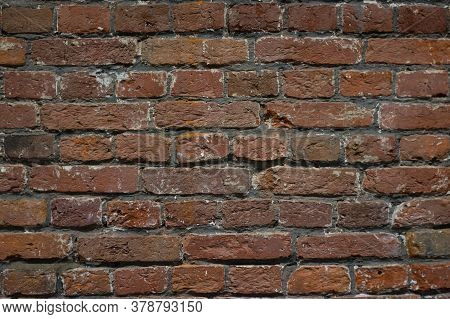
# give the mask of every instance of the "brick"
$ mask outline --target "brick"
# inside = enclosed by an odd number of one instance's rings
[[[289,62],[313,64],[353,64],[357,63],[361,60],[362,46],[360,40],[349,38],[304,38],[282,37],[262,37],[256,41],[255,50],[255,57],[256,61],[264,63],[277,62]]]
[[[308,134],[306,135],[294,133],[291,139],[291,144],[292,158],[295,160],[316,161],[325,162],[337,161],[339,159],[340,147],[339,138],[333,135],[328,135]]]
[[[14,135],[5,135],[4,144],[5,154],[11,159],[22,160],[20,159],[28,160],[32,160],[47,159],[53,157],[54,153],[54,145],[55,139],[53,135],[46,134],[38,135]]]
[[[433,230],[429,229],[427,230],[420,230],[410,231],[406,233],[406,245],[409,256],[413,257],[424,258],[432,258],[450,256],[450,248],[449,244],[450,238],[450,229],[445,229]]]
[[[116,155],[119,159],[127,161],[136,161],[134,160],[153,162],[165,162],[169,160],[170,156],[170,139],[154,134],[121,134],[123,135],[118,135],[114,138]]]
[[[218,70],[181,70],[173,72],[172,76],[171,95],[176,96],[200,97],[209,98],[217,98],[223,96],[223,73]]]
[[[152,33],[169,31],[169,6],[166,4],[152,4],[150,5],[118,5],[115,14],[115,31],[122,33]]]
[[[105,213],[108,227],[109,226],[124,228],[155,228],[159,227],[161,223],[160,218],[160,213],[161,209],[160,204],[152,201],[136,200],[128,201],[118,200],[108,201]]]
[[[177,38],[151,38],[147,39],[142,42],[142,59],[149,64],[160,65],[195,65],[204,62],[203,51],[204,39],[192,37],[181,37]]]
[[[26,44],[24,40],[8,37],[2,37],[0,40],[0,65],[5,66],[17,66],[24,65],[25,63]]]
[[[228,273],[229,281],[230,281],[229,288],[230,291],[235,294],[250,295],[267,295],[280,294],[282,291],[282,268],[279,266],[234,266],[229,269]]]
[[[227,157],[229,152],[228,139],[226,135],[218,133],[208,133],[189,132],[176,136],[176,146],[177,162],[184,163],[206,161],[217,160],[222,159]]]
[[[104,269],[77,268],[67,271],[62,274],[62,278],[65,296],[76,296],[99,295],[104,295],[112,293],[112,288],[109,275],[109,271]]]
[[[413,161],[420,160],[428,161],[437,160],[445,160],[450,152],[450,137],[443,135],[411,135],[400,138],[400,160],[409,160]],[[416,146],[420,145],[420,147]]]
[[[411,289],[415,291],[429,291],[439,289],[446,289],[450,288],[450,263],[446,262],[441,263],[425,263],[413,264],[410,266],[411,270],[411,274],[410,276],[412,284]]]
[[[351,135],[346,139],[345,150],[346,161],[353,163],[359,162],[362,163],[368,163],[391,162],[395,160],[397,156],[397,145],[395,136],[381,135]]]
[[[19,165],[0,165],[0,192],[14,192],[12,193],[20,192],[23,190],[25,182],[25,174],[24,167]]]
[[[3,291],[6,296],[48,296],[53,295],[56,291],[56,284],[57,278],[55,273],[53,272],[42,270],[30,270],[8,269],[3,272]]]
[[[32,41],[31,58],[36,64],[43,65],[53,65],[57,66],[72,65],[76,66],[91,65],[132,64],[135,60],[135,56],[137,52],[137,40],[130,38],[100,38],[78,39],[41,39]]]
[[[340,91],[342,96],[389,96],[392,92],[392,73],[386,70],[380,71],[364,71],[348,70],[340,73]]]
[[[302,266],[296,269],[291,275],[288,282],[288,293],[291,294],[341,294],[350,292],[350,278],[348,268],[343,266],[326,265],[320,266]]]
[[[172,268],[172,290],[176,293],[184,292],[201,294],[214,293],[218,293],[224,289],[225,272],[224,271],[224,266],[191,265],[183,265]]]
[[[331,226],[332,218],[332,212],[333,208],[331,204],[323,202],[307,201],[290,201],[284,200],[279,202],[279,209],[280,213],[279,221],[280,225],[287,227],[306,228],[322,228]]]
[[[441,198],[423,199],[414,199],[403,203],[396,207],[393,218],[393,226],[398,227],[425,226],[436,226],[450,224],[450,214],[447,213],[450,211],[450,198],[446,197]]]
[[[300,4],[287,7],[288,20],[287,22],[289,30],[306,31],[334,31],[337,27],[337,17],[336,6],[332,5],[314,4]]]
[[[273,259],[286,258],[290,256],[290,246],[291,242],[290,235],[285,233],[233,233],[225,234],[203,235],[193,234],[189,234],[184,238],[183,245],[186,257],[190,260],[220,260],[224,261],[239,260],[268,260]]]
[[[160,97],[166,94],[166,86],[167,74],[164,72],[129,72],[121,76],[117,84],[116,93],[118,97],[129,98],[158,97]]]
[[[426,71],[405,71],[397,73],[397,95],[401,97],[438,97],[447,96],[448,92],[448,75],[446,71],[432,70],[428,70]]]
[[[21,128],[31,128],[36,126],[36,116],[37,116],[35,107],[31,104],[10,104],[0,103],[0,112],[2,115],[0,118],[0,128],[4,129]]]
[[[342,6],[343,24],[343,32],[348,33],[373,33],[393,32],[393,8],[379,3],[373,4],[365,4],[359,5],[345,4]]]
[[[2,30],[8,33],[47,33],[52,31],[52,9],[47,7],[34,8],[18,7],[6,7],[2,9]]]
[[[274,96],[278,95],[278,75],[276,71],[266,70],[259,72],[251,71],[227,72],[228,82],[228,95],[230,96],[265,97]]]
[[[233,143],[233,153],[235,157],[255,161],[271,161],[287,157],[287,145],[286,141],[283,137],[276,134],[268,134],[266,135],[239,135],[234,138]]]
[[[249,60],[248,46],[247,41],[243,39],[227,38],[218,38],[216,39],[205,39],[203,49],[204,62],[208,65],[225,65],[239,63],[243,63]]]
[[[397,9],[397,28],[399,33],[414,33],[418,34],[423,33],[441,33],[446,32],[447,26],[447,9],[443,7],[423,5],[400,5]]]
[[[281,19],[281,9],[276,3],[257,3],[255,4],[240,4],[232,6],[229,10],[229,30],[233,32],[249,32],[260,31],[271,32],[280,30],[281,24],[280,17]]]
[[[251,227],[256,226],[272,226],[276,223],[277,217],[277,213],[274,206],[270,200],[230,200],[223,202],[221,207],[222,219],[222,227],[225,228]]]
[[[102,203],[101,198],[97,197],[59,197],[52,200],[50,208],[51,210],[51,224],[57,227],[74,228],[89,227],[102,226],[102,216],[101,207]]]
[[[74,72],[66,73],[61,76],[60,83],[60,94],[63,99],[92,99],[110,97],[113,93],[113,89],[114,83],[111,75],[104,73]]]
[[[380,168],[366,169],[363,184],[364,189],[370,192],[382,194],[426,194],[439,193],[444,194],[449,190],[448,180],[450,173],[450,169],[443,167],[421,166],[423,167],[400,167]]]
[[[42,72],[44,71],[34,72],[23,71],[19,72],[4,72],[4,84],[5,96],[9,98],[39,99],[52,99],[56,97],[56,79],[54,73],[50,72]]]
[[[41,122],[44,127],[50,130],[116,130],[120,131],[131,130],[139,130],[148,128],[148,122],[147,117],[148,109],[148,105],[144,104],[98,104],[94,105],[72,104],[46,104],[41,107]]]
[[[167,101],[156,104],[155,109],[155,121],[157,127],[184,128],[239,128],[241,129],[257,127],[260,123],[259,113],[260,109],[259,104],[255,102],[238,101],[225,104],[221,104],[211,102],[195,101]]]
[[[100,33],[106,33],[110,31],[110,17],[109,8],[106,6],[97,6],[75,5],[62,5],[57,8],[58,16],[57,21],[58,23],[57,28],[58,32],[65,33],[83,34]]]
[[[47,166],[36,166],[31,168],[29,180],[29,186],[32,190],[47,192],[51,191],[76,193],[83,192],[106,193],[132,193],[137,191],[138,173],[138,168],[130,166],[103,166],[99,167],[91,166],[64,166],[51,165]]]
[[[338,218],[337,225],[342,227],[349,228],[372,227],[381,227],[388,224],[389,212],[389,204],[383,201],[369,201],[353,202],[346,201],[342,202],[338,202],[337,209],[339,217]]]
[[[284,82],[284,94],[289,97],[301,98],[302,99],[308,98],[329,97],[334,96],[333,69],[295,69],[293,70],[287,70],[283,72]]]
[[[73,136],[63,136],[60,140],[60,156],[61,160],[66,162],[75,161],[80,161],[84,162],[91,161],[103,161],[112,159],[112,143],[110,138],[99,135],[75,135]]]
[[[450,125],[450,104],[420,104],[382,103],[380,109],[379,119],[380,123],[380,128],[389,129],[400,129],[404,130],[425,129],[433,130],[436,129],[447,129]]]
[[[78,257],[83,261],[94,262],[118,263],[121,262],[172,262],[179,261],[181,257],[180,254],[181,243],[179,238],[175,236],[161,235],[152,235],[116,234],[117,235],[82,235],[78,237],[77,246]]]
[[[53,232],[49,233],[41,232],[35,232],[31,233],[0,233],[0,242],[2,249],[0,252],[0,260],[17,259],[33,260],[56,259],[63,259],[69,255],[71,248],[71,240],[70,235],[57,233]]]
[[[250,188],[250,178],[248,170],[239,168],[216,168],[212,167],[208,168],[167,168],[147,168],[142,171],[143,186],[147,192],[155,194],[245,194]]]
[[[173,27],[175,32],[190,32],[209,31],[221,29],[224,27],[224,15],[225,7],[224,3],[212,3],[192,2],[190,3],[180,3],[176,4],[172,7],[173,21]]]
[[[268,169],[258,174],[254,178],[254,182],[257,188],[261,191],[276,194],[303,195],[320,195],[324,196],[331,195],[347,195],[356,194],[356,170],[348,168],[307,168],[280,166],[276,166]]]
[[[296,127],[315,128],[332,128],[361,127],[370,126],[373,122],[373,110],[368,108],[360,107],[352,103],[346,102],[309,102],[291,103],[282,101],[266,102],[266,123],[271,127],[277,128],[281,127],[292,128]]]
[[[208,225],[212,225],[215,223],[216,215],[218,208],[218,203],[204,200],[194,200],[192,201],[176,201],[164,203],[165,226],[171,228],[181,228]]]
[[[416,64],[431,65],[450,64],[450,59],[449,51],[450,45],[450,40],[446,39],[426,39],[404,38],[389,39],[377,38],[372,38],[368,40],[368,44],[365,61],[371,63],[407,64],[405,65]]]
[[[6,227],[10,226],[19,227],[31,227],[44,225],[47,217],[47,201],[42,199],[22,198],[18,198],[16,199],[4,199],[0,200],[0,227]]]
[[[356,289],[360,292],[367,293],[383,293],[396,291],[407,288],[408,284],[408,267],[404,265],[381,265],[379,266],[367,266],[357,267],[355,270]]]
[[[119,268],[114,273],[114,290],[116,295],[120,296],[145,295],[164,292],[167,286],[166,271],[165,267],[134,267],[132,268]]]
[[[351,233],[338,233],[322,235],[300,236],[297,241],[297,252],[299,257],[306,259],[334,259],[362,257],[387,258],[399,257],[401,254],[402,246],[398,237],[388,233],[371,233],[353,232]]]

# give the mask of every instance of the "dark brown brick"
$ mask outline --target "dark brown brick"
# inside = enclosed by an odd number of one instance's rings
[[[372,227],[380,227],[384,226],[388,223],[389,211],[389,205],[383,201],[372,201],[350,202],[347,201],[343,202],[339,202],[337,208],[339,216],[337,224],[340,226],[347,228]]]
[[[275,224],[277,218],[275,208],[273,204],[270,200],[233,200],[229,201],[224,201],[221,206],[222,220],[222,227],[227,228],[249,227],[256,226],[270,226]]]
[[[32,160],[47,159],[53,157],[54,153],[54,144],[55,140],[54,135],[45,134],[41,135],[9,135],[5,136],[4,143],[5,154],[11,159],[22,160],[20,159],[28,160]]]
[[[51,222],[53,226],[60,227],[71,227],[75,228],[82,227],[90,227],[102,225],[101,199],[97,197],[61,197],[51,200]]]
[[[331,204],[323,202],[305,201],[290,201],[284,200],[279,202],[280,218],[280,224],[286,227],[307,228],[322,228],[331,226],[332,218],[332,212],[333,208]]]

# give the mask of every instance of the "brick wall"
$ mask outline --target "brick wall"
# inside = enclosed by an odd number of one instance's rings
[[[0,291],[2,297],[31,296],[239,296],[355,296],[448,297],[450,282],[450,202],[449,195],[450,106],[448,96],[448,67],[450,63],[449,8],[444,1],[425,1],[435,5],[404,2],[357,3],[274,1],[270,2],[208,1],[137,2],[133,1],[18,1],[2,1],[0,51],[1,86],[0,119]]]

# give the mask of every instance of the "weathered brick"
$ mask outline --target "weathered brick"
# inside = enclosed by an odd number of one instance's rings
[[[40,226],[45,224],[47,216],[47,200],[28,198],[18,198],[16,199],[4,199],[0,200],[0,227],[4,226],[27,227]]]
[[[295,69],[291,70],[287,70],[283,72],[284,80],[284,94],[289,97],[302,98],[307,98],[330,97],[334,95],[333,70],[331,69]]]
[[[54,154],[54,145],[55,139],[53,135],[47,134],[40,135],[9,135],[5,136],[4,143],[5,154],[11,159],[15,159],[18,160],[23,159],[27,160],[40,159],[46,159],[51,158]]]
[[[123,33],[153,33],[167,31],[170,29],[169,24],[169,6],[166,4],[152,4],[150,5],[118,5],[115,12],[115,31]]]
[[[372,227],[381,227],[387,225],[389,214],[389,205],[383,201],[370,201],[352,202],[347,201],[343,202],[339,202],[337,206],[339,217],[337,225],[347,228]]]
[[[24,40],[8,37],[2,37],[0,40],[0,65],[9,66],[17,66],[24,65],[25,63],[26,44]]]
[[[56,291],[56,284],[57,278],[54,272],[42,270],[30,270],[8,269],[3,272],[3,291],[6,296],[48,296],[53,295]]]
[[[337,17],[336,6],[332,5],[316,4],[298,4],[287,7],[288,21],[288,27],[290,30],[307,31],[334,31],[337,27]]]
[[[361,162],[362,163],[368,163],[391,162],[395,160],[397,156],[396,140],[394,136],[382,135],[351,135],[346,139],[345,152],[346,160],[351,163]]]
[[[277,219],[275,207],[270,200],[231,200],[229,201],[224,201],[221,206],[222,220],[222,227],[227,228],[249,227],[258,226],[269,226],[274,225]]]
[[[64,296],[76,296],[99,295],[111,294],[112,288],[109,275],[109,271],[104,269],[88,268],[77,268],[64,272],[62,275],[62,279],[64,290]]]
[[[339,159],[340,147],[339,138],[333,135],[328,135],[308,134],[306,135],[294,133],[291,139],[291,144],[292,158],[295,160],[318,161],[323,162],[337,161]]]
[[[106,6],[97,6],[75,5],[62,5],[57,8],[58,15],[57,22],[58,20],[57,31],[63,33],[85,34],[96,33],[106,33],[110,31],[110,17],[109,8]]]
[[[224,15],[225,7],[224,3],[189,2],[191,3],[180,3],[176,4],[172,7],[173,21],[173,27],[175,32],[183,32],[206,31],[222,29],[224,26]]]
[[[121,75],[116,87],[116,93],[118,97],[129,98],[160,97],[166,94],[166,86],[167,74],[164,72],[131,72]]]
[[[171,94],[174,96],[186,96],[193,97],[216,98],[223,96],[223,73],[218,70],[181,70],[173,72],[172,77]]]
[[[446,289],[450,288],[450,263],[446,262],[441,263],[429,263],[411,264],[411,273],[410,277],[412,282],[412,290],[417,291],[430,291],[438,289]]]
[[[441,198],[423,199],[415,199],[402,203],[395,209],[393,219],[393,226],[398,227],[425,226],[436,226],[450,224],[450,214],[448,213],[450,210],[450,198],[446,197]]]
[[[262,31],[271,32],[280,30],[281,24],[281,9],[276,3],[253,3],[251,4],[240,4],[232,6],[229,10],[229,27],[230,31],[241,32],[247,32]]]
[[[225,275],[223,266],[192,265],[183,265],[172,268],[172,290],[177,293],[183,292],[200,293],[198,294],[211,293],[218,293],[224,289],[224,285]]]
[[[447,14],[448,10],[446,8],[442,7],[426,5],[400,5],[397,9],[397,26],[398,32],[403,33],[442,33],[447,31]]]
[[[247,61],[249,57],[247,41],[243,39],[227,38],[219,38],[215,39],[205,39],[204,44],[203,50],[204,62],[208,65],[223,65],[239,63],[243,63]]]
[[[160,204],[152,201],[136,200],[130,201],[114,200],[107,203],[105,214],[108,226],[127,228],[156,228],[160,226],[160,213],[161,209]]]
[[[260,72],[252,71],[227,72],[228,82],[228,95],[233,97],[237,96],[260,97],[276,96],[278,93],[278,75],[276,71],[265,70]]]
[[[326,265],[322,266],[302,266],[296,269],[291,275],[288,282],[288,294],[323,294],[330,293],[337,294],[348,293],[350,290],[350,278],[348,268],[343,266]]]
[[[167,288],[166,267],[134,267],[132,268],[119,268],[114,273],[114,288],[116,296],[145,295],[157,293],[161,293]]]
[[[209,201],[199,200],[192,201],[177,201],[164,203],[165,223],[166,227],[181,228],[199,226],[215,224],[216,215],[218,208],[218,203]]]
[[[54,73],[41,71],[22,71],[18,72],[4,72],[4,84],[5,96],[9,98],[41,99],[52,99],[56,97],[56,78]]]
[[[44,33],[51,32],[52,28],[52,15],[53,17],[52,9],[47,7],[30,8],[22,7],[4,7],[2,10],[2,30],[8,33]]]
[[[226,158],[229,152],[228,139],[225,134],[215,133],[207,133],[187,132],[176,137],[176,149],[178,162],[182,163],[203,161],[216,160]]]
[[[432,97],[447,96],[448,92],[448,75],[446,71],[432,70],[428,70],[426,71],[405,71],[397,73],[397,95],[401,97]]]
[[[51,225],[58,227],[71,227],[75,228],[84,227],[93,227],[102,225],[101,199],[97,197],[59,197],[51,200]]]
[[[23,166],[17,165],[0,165],[0,192],[14,192],[12,193],[20,192],[23,190],[25,182],[25,171]]]
[[[160,162],[165,162],[169,160],[170,156],[170,139],[163,136],[152,134],[124,134],[114,137],[116,155],[120,160],[132,161],[139,160],[137,161]]]
[[[31,128],[36,126],[36,110],[33,104],[8,104],[0,103],[0,112],[2,115],[0,118],[0,128],[4,129],[21,128]]]
[[[342,6],[343,16],[343,31],[346,33],[360,33],[383,32],[393,32],[393,8],[379,3],[367,3],[359,5],[349,4],[345,4]]]
[[[307,201],[290,201],[284,200],[279,202],[280,219],[279,223],[285,227],[308,228],[322,228],[331,226],[332,218],[332,212],[333,208],[331,204],[323,202]]]
[[[411,135],[400,138],[400,160],[411,160],[413,161],[418,160],[430,161],[435,160],[445,160],[450,152],[450,137],[443,135]]]
[[[392,92],[392,72],[384,70],[380,71],[364,71],[348,70],[340,73],[340,91],[342,96],[389,96]]]
[[[408,267],[404,265],[381,265],[379,266],[368,266],[356,267],[355,272],[356,289],[361,292],[366,293],[383,293],[390,292],[407,288],[408,282]]]
[[[103,98],[111,96],[113,93],[114,82],[110,74],[102,73],[92,73],[80,71],[81,72],[76,72],[66,73],[61,76],[59,89],[62,98],[67,99],[88,99]]]
[[[445,257],[450,255],[450,229],[446,229],[434,230],[429,229],[427,230],[422,230],[410,231],[406,233],[406,243],[408,254],[412,257],[426,258]]]
[[[144,61],[150,64],[161,65],[195,65],[204,62],[203,51],[204,42],[205,40],[201,38],[189,37],[180,37],[178,38],[151,38],[147,39],[142,42],[142,57]]]
[[[255,161],[269,161],[287,157],[287,145],[286,141],[283,137],[276,134],[268,134],[266,135],[238,135],[233,141],[233,153],[235,157]]]
[[[109,160],[113,157],[112,152],[112,142],[110,138],[99,135],[75,135],[73,136],[63,136],[60,140],[60,157],[62,161],[70,162],[71,161],[80,161],[84,162],[89,161],[100,161]]]
[[[280,294],[282,291],[282,268],[279,266],[237,266],[229,268],[228,275],[230,283],[229,289],[233,294],[253,295],[265,295]]]

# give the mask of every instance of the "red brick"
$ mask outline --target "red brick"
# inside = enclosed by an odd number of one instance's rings
[[[210,127],[217,128],[239,128],[241,129],[257,127],[260,123],[259,113],[260,109],[259,104],[255,102],[238,101],[220,105],[212,102],[194,101],[167,101],[156,104],[155,109],[155,118],[156,126],[160,127],[183,128],[206,128]]]
[[[231,292],[235,294],[252,295],[265,295],[280,294],[282,291],[282,268],[279,266],[236,266],[229,269],[228,275],[230,283],[229,288]]]
[[[400,5],[397,9],[397,28],[399,33],[414,33],[418,34],[423,33],[442,33],[447,31],[447,14],[448,10],[444,7],[421,5]]]
[[[375,168],[366,170],[363,182],[363,186],[367,191],[382,194],[419,194],[438,193],[445,194],[449,189],[448,180],[450,176],[450,168],[427,166],[419,167],[403,167]]]
[[[255,55],[255,59],[259,62],[267,63],[272,62],[292,62],[314,64],[353,64],[357,63],[361,60],[362,46],[361,41],[357,39],[345,38],[304,38],[282,37],[264,37],[256,40]]]
[[[24,40],[20,39],[13,38],[7,37],[2,37],[0,40],[0,65],[7,66],[17,66],[24,65],[25,63],[26,44]]]
[[[190,234],[185,237],[183,244],[185,255],[189,260],[221,260],[225,261],[234,260],[262,260],[286,258],[291,255],[290,247],[291,243],[290,235],[283,233],[240,233],[238,234],[228,233],[226,234],[202,235]]]
[[[62,278],[65,296],[75,296],[98,295],[110,294],[112,291],[112,287],[109,275],[109,271],[104,269],[88,268],[77,268],[63,273]]]
[[[181,3],[175,4],[172,8],[174,31],[177,32],[183,32],[206,31],[222,29],[224,26],[224,15],[225,7],[224,3],[213,3],[192,2],[188,3]]]
[[[33,104],[8,104],[0,103],[0,112],[2,115],[0,118],[0,128],[10,129],[15,128],[31,128],[36,126],[36,110]]]
[[[323,202],[305,201],[286,201],[284,200],[279,202],[280,219],[279,223],[283,226],[287,227],[306,228],[322,228],[331,226],[332,218],[332,211],[333,209],[331,204]]]
[[[397,156],[396,138],[394,136],[382,135],[351,135],[346,139],[345,152],[346,160],[351,163],[361,162],[362,163],[368,163],[391,162],[395,160]]]
[[[411,273],[410,277],[412,284],[412,290],[417,291],[429,291],[439,289],[446,289],[450,288],[450,263],[446,262],[440,263],[429,263],[411,264]]]
[[[104,262],[108,263],[129,262],[172,262],[179,261],[181,257],[180,252],[181,247],[180,238],[176,236],[158,235],[111,234],[111,235],[105,234],[101,235],[80,235],[77,242],[77,250],[80,260],[91,262]]]
[[[286,141],[283,137],[276,134],[268,134],[266,135],[240,135],[236,136],[233,142],[233,153],[235,157],[255,161],[269,161],[287,157],[287,150]]]
[[[239,63],[243,63],[247,61],[249,57],[248,54],[248,47],[247,40],[242,39],[228,38],[219,38],[215,39],[205,39],[204,44],[203,50],[204,62],[208,65],[223,65]]]
[[[42,199],[22,198],[16,199],[4,199],[0,200],[0,226],[6,226],[27,227],[40,226],[45,224],[47,216],[47,201]]]
[[[66,73],[61,76],[60,85],[60,94],[63,99],[88,99],[103,98],[111,96],[113,93],[113,88],[114,84],[112,78],[109,74],[103,73],[75,72]]]
[[[415,104],[387,103],[381,103],[379,118],[381,128],[388,129],[400,129],[404,130],[425,129],[448,129],[450,126],[450,104]]]
[[[72,161],[97,161],[110,160],[112,157],[112,143],[110,138],[99,135],[77,135],[73,136],[63,136],[60,140],[60,160],[69,162]]]
[[[118,135],[114,138],[116,155],[120,160],[132,161],[139,160],[137,161],[160,162],[165,162],[169,160],[170,156],[170,139],[154,134],[121,134],[123,135]]]
[[[432,97],[447,96],[448,92],[448,75],[447,71],[431,70],[425,71],[409,71],[399,72],[397,75],[397,95],[401,97]]]
[[[51,99],[56,97],[56,79],[54,73],[50,72],[34,72],[23,71],[19,72],[4,72],[4,84],[5,96],[9,98],[41,99]]]
[[[164,203],[165,211],[165,223],[166,227],[173,228],[171,227],[181,228],[197,226],[210,225],[215,224],[216,215],[218,208],[218,203],[209,201],[197,200],[193,201],[177,201]]]
[[[387,39],[381,38],[372,38],[368,40],[368,44],[365,61],[371,63],[410,64],[450,64],[450,59],[449,49],[450,47],[450,40],[446,39],[426,39],[404,38]]]
[[[217,160],[222,159],[227,157],[229,152],[228,139],[226,135],[217,133],[207,133],[187,132],[176,137],[176,149],[178,162],[182,163],[204,161]]]
[[[8,33],[46,33],[52,31],[52,15],[53,17],[52,9],[47,7],[36,8],[16,7],[4,7],[2,10],[2,30]]]
[[[436,160],[445,160],[450,152],[450,137],[443,135],[411,135],[400,138],[400,159],[405,160],[423,160],[427,161]]]
[[[159,227],[161,223],[160,218],[160,213],[161,209],[160,204],[152,201],[136,200],[130,201],[114,200],[108,202],[105,213],[108,226],[127,228],[155,228]]]
[[[343,15],[343,31],[346,33],[352,33],[393,32],[393,11],[392,7],[378,3],[375,4],[364,4],[360,5],[346,4],[342,5]]]
[[[118,5],[115,14],[115,29],[117,32],[128,33],[154,33],[158,32],[169,31],[169,6],[166,4],[153,4],[151,5]]]
[[[217,98],[223,96],[223,73],[218,70],[181,70],[173,72],[172,76],[171,95],[176,96],[202,97],[209,98]]]
[[[137,40],[130,38],[100,38],[78,39],[47,39],[34,40],[32,43],[31,58],[36,64],[43,65],[54,65],[58,66],[71,65],[77,66],[88,65],[132,64],[135,60],[135,56],[137,52]]]
[[[339,216],[337,223],[338,226],[349,228],[372,227],[381,227],[388,224],[389,212],[389,205],[383,201],[372,201],[350,202],[346,201],[344,202],[339,202],[337,208]]]
[[[291,144],[292,158],[295,160],[318,161],[323,162],[337,161],[339,159],[340,147],[339,138],[333,135],[328,135],[308,134],[306,135],[294,133],[291,139]]]
[[[266,123],[271,127],[283,127],[292,128],[296,127],[317,128],[332,128],[361,127],[370,126],[373,122],[373,110],[368,108],[358,106],[349,102],[311,102],[291,103],[282,101],[266,102]]]
[[[402,203],[395,209],[393,219],[393,226],[398,227],[425,226],[436,226],[450,224],[450,214],[448,213],[450,210],[450,198],[446,197],[441,198],[423,199],[415,199]]]
[[[203,54],[203,48],[205,40],[201,38],[189,37],[178,37],[176,38],[151,38],[147,39],[142,42],[142,59],[149,64],[160,65],[194,65],[199,64],[205,61]]]
[[[58,22],[58,32],[65,33],[83,34],[98,33],[105,33],[110,31],[110,17],[109,8],[106,6],[97,6],[75,5],[62,5],[57,8],[58,16],[57,20]]]
[[[53,272],[42,270],[30,270],[8,269],[3,272],[3,291],[6,296],[48,296],[53,295],[56,291],[56,284],[57,278],[55,273]]]
[[[392,73],[389,71],[363,71],[349,70],[341,72],[340,77],[340,91],[342,96],[389,96],[392,92]]]
[[[291,275],[288,282],[288,294],[326,294],[328,293],[337,294],[347,293],[350,292],[350,278],[348,268],[343,266],[324,265],[322,266],[302,266],[296,269]]]
[[[273,204],[270,200],[232,200],[228,201],[224,201],[221,206],[222,220],[222,227],[225,228],[251,227],[256,226],[272,226],[276,223],[277,217],[277,213]]]
[[[303,195],[347,195],[356,194],[356,181],[357,177],[356,170],[349,168],[307,168],[280,166],[276,166],[268,169],[260,173],[254,177],[254,182],[257,188],[264,192],[276,194]]]
[[[5,154],[11,159],[21,160],[19,159],[32,160],[47,159],[53,157],[54,153],[54,145],[55,140],[54,136],[49,134],[35,135],[14,135],[5,135],[4,144]]]
[[[51,225],[58,227],[74,227],[72,228],[102,226],[102,215],[101,208],[102,202],[100,197],[59,197],[51,200]]]
[[[281,24],[280,17],[281,19],[281,9],[276,3],[257,3],[255,4],[240,4],[232,6],[229,10],[229,30],[237,32],[247,32],[262,31],[271,32],[280,30]]]
[[[361,292],[366,293],[383,293],[395,291],[407,288],[408,282],[408,267],[404,265],[382,265],[380,266],[370,266],[356,267],[355,272],[356,289]]]
[[[0,192],[14,192],[12,193],[20,192],[23,190],[25,182],[25,171],[23,166],[17,165],[0,165]]]
[[[39,191],[76,192],[74,193],[85,192],[112,193],[132,193],[137,191],[138,183],[138,168],[130,166],[103,166],[99,167],[93,166],[61,166],[52,165],[48,166],[36,166],[31,168],[29,180],[29,185],[31,189]]]
[[[298,256],[305,259],[335,259],[355,257],[364,257],[387,258],[399,257],[402,252],[402,246],[398,237],[388,233],[361,233],[354,232],[350,233],[339,233],[320,235],[302,236],[298,238],[297,245]]]
[[[167,286],[166,271],[165,267],[135,267],[131,268],[119,268],[114,273],[114,288],[116,296],[145,295],[164,292]]]
[[[167,74],[164,72],[130,72],[126,74],[121,76],[117,84],[116,93],[118,97],[129,98],[158,97],[160,97],[166,94],[166,86]]]
[[[218,293],[224,289],[224,285],[225,275],[223,266],[192,265],[183,265],[172,268],[172,290],[177,293],[184,292],[203,294],[210,293]]]
[[[276,71],[266,70],[259,72],[251,71],[227,72],[228,82],[228,95],[233,97],[237,96],[260,97],[278,96],[278,75]]]
[[[32,233],[0,233],[0,244],[2,248],[0,251],[0,260],[17,259],[35,260],[52,259],[63,259],[69,255],[71,248],[71,239],[70,235],[66,234],[51,232],[52,233],[38,232]]]
[[[314,4],[298,4],[287,7],[288,21],[288,27],[290,30],[307,31],[334,31],[337,27],[337,17],[336,6],[332,5]]]
[[[446,257],[450,256],[450,248],[449,244],[450,238],[450,228],[446,229],[440,229],[434,230],[430,229],[416,230],[412,230],[406,233],[405,237],[407,250],[410,257],[423,258],[433,258]]]
[[[164,168],[147,168],[142,171],[143,186],[147,192],[155,194],[245,194],[250,188],[250,178],[248,170],[239,168],[216,168],[212,167],[206,168],[172,168],[166,167]]]
[[[51,130],[116,130],[120,131],[131,130],[139,130],[148,128],[148,122],[147,117],[148,109],[148,105],[144,104],[98,104],[94,105],[72,104],[44,104],[41,109],[41,122],[44,127]]]
[[[331,69],[295,69],[291,70],[283,71],[284,81],[284,94],[289,97],[302,98],[330,97],[334,95],[333,70]]]

